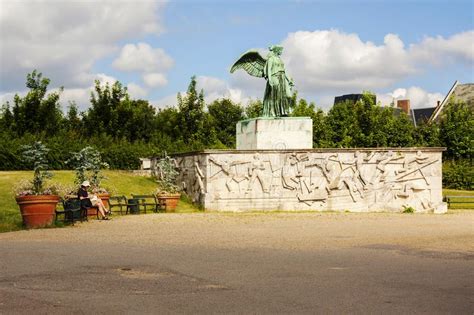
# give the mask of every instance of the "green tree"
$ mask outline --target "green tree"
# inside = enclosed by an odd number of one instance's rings
[[[474,143],[472,137],[474,133],[474,120],[473,113],[464,102],[456,101],[455,99],[451,99],[442,114],[440,121],[440,136],[441,144],[447,147],[447,156],[455,159],[468,158],[472,158]]]
[[[219,99],[208,105],[208,111],[211,118],[212,124],[214,129],[215,129],[218,140],[228,148],[235,148],[236,136],[236,132],[235,130],[237,122],[244,118],[243,109],[239,104],[235,104],[229,99]]]
[[[326,118],[324,113],[320,108],[316,109],[315,104],[312,102],[308,104],[306,100],[301,98],[297,101],[294,101],[295,105],[291,114],[292,117],[311,117],[313,124],[313,147],[323,147],[328,146],[328,130],[326,124]]]
[[[440,146],[440,131],[439,124],[433,123],[428,123],[427,121],[423,121],[418,123],[414,131],[413,136],[415,145],[420,146],[424,146],[433,147]]]
[[[65,125],[64,129],[68,131],[80,134],[82,129],[82,121],[79,115],[78,108],[75,102],[70,102],[68,107],[68,111],[65,118]]]
[[[204,138],[204,91],[202,90],[198,93],[196,89],[197,82],[195,76],[192,76],[189,85],[185,96],[181,96],[181,93],[178,93],[178,122],[181,133],[181,138],[185,143],[202,142]]]
[[[17,94],[14,98],[13,117],[15,130],[20,137],[26,133],[38,134],[43,133],[49,136],[56,134],[60,129],[60,124],[63,118],[59,103],[60,92],[64,89],[62,87],[56,92],[46,95],[50,79],[41,77],[43,75],[35,70],[27,76],[27,80],[26,85],[29,90],[26,96],[21,97]]]
[[[122,100],[128,100],[129,98],[126,87],[123,87],[121,83],[117,81],[111,86],[107,83],[102,87],[99,80],[95,80],[95,93],[91,92],[91,106],[84,118],[84,125],[87,126],[87,134],[92,135],[97,135],[103,133],[117,137],[122,126],[119,125],[119,121],[117,113],[117,110]]]
[[[328,128],[328,144],[337,147],[352,147],[357,146],[355,140],[360,132],[361,132],[358,125],[357,118],[354,114],[354,105],[350,100],[345,102],[341,102],[336,104],[330,109],[326,118],[326,124]]]
[[[263,105],[262,101],[258,99],[259,100],[253,100],[249,101],[249,102],[245,108],[245,118],[247,119],[252,118],[261,117],[263,112]]]
[[[11,131],[14,129],[14,118],[12,112],[11,113],[9,102],[6,102],[2,107],[1,111],[0,112],[0,132],[4,132]]]

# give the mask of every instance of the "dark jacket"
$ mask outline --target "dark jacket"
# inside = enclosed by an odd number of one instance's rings
[[[80,199],[80,197],[85,197],[85,199],[82,199],[81,202],[81,208],[87,208],[92,207],[92,205],[91,201],[88,197],[88,193],[86,189],[84,189],[81,185],[81,187],[78,192],[78,199]]]

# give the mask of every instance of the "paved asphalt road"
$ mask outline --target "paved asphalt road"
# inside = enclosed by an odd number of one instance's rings
[[[379,314],[436,313],[474,314],[474,287],[473,214],[436,215],[346,214],[266,214],[244,215],[194,214],[153,214],[115,218],[111,221],[83,223],[73,227],[6,233],[0,235],[0,313],[48,314],[53,313],[83,314],[92,313],[128,314],[201,313],[340,313]]]

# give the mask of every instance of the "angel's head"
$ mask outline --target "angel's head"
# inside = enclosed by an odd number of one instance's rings
[[[282,55],[281,54],[283,50],[283,47],[279,45],[273,45],[269,47],[269,50],[278,55]]]

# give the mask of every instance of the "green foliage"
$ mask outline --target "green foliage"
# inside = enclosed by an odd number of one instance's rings
[[[177,193],[179,189],[176,183],[177,177],[179,174],[177,170],[177,166],[175,160],[170,157],[165,153],[163,158],[160,159],[156,165],[156,169],[154,171],[157,183],[159,187],[157,193]]]
[[[459,160],[455,161],[447,161],[443,163],[443,187],[457,189],[474,190],[474,167],[469,160]]]
[[[20,195],[31,195],[52,194],[49,190],[44,187],[45,180],[52,177],[54,175],[48,171],[48,165],[47,156],[49,149],[39,141],[37,141],[30,145],[26,145],[22,146],[22,156],[24,161],[30,165],[31,165],[34,172],[33,179],[31,182],[29,182],[27,187],[24,186],[20,187],[21,190]]]
[[[323,147],[327,146],[327,141],[329,136],[328,129],[326,125],[326,117],[324,113],[321,109],[316,109],[314,104],[312,101],[309,105],[306,100],[302,99],[297,100],[292,101],[296,104],[293,108],[291,115],[293,117],[310,117],[313,122],[313,147]]]
[[[196,88],[197,83],[195,75],[193,76],[189,85],[185,96],[183,97],[179,92],[177,96],[178,104],[178,115],[177,120],[180,131],[181,137],[185,143],[189,143],[202,140],[202,138],[204,131],[204,95],[203,90],[198,95]]]
[[[18,95],[14,96],[13,117],[11,121],[9,110],[5,109],[6,117],[4,115],[3,119],[8,120],[10,125],[10,129],[19,136],[23,136],[27,132],[38,134],[42,133],[48,136],[54,135],[58,132],[58,128],[63,118],[59,103],[59,98],[62,88],[60,88],[60,92],[56,92],[46,95],[48,86],[51,81],[47,78],[42,78],[42,74],[34,70],[32,73],[27,75],[27,80],[26,85],[29,91],[23,98]]]
[[[245,118],[249,119],[250,118],[254,118],[261,117],[263,113],[263,104],[261,100],[251,100],[247,105],[245,109]]]
[[[91,95],[91,106],[86,112],[80,113],[75,103],[70,103],[65,116],[59,109],[59,93],[46,93],[50,80],[42,77],[41,73],[35,71],[27,75],[26,85],[30,89],[25,97],[16,96],[13,104],[3,104],[0,111],[0,170],[26,170],[28,166],[22,159],[21,146],[39,140],[50,148],[46,158],[51,169],[63,169],[71,167],[64,162],[71,158],[71,152],[77,152],[88,146],[96,147],[103,159],[112,169],[137,169],[140,164],[139,157],[154,156],[164,151],[175,153],[213,148],[218,149],[233,148],[235,144],[235,124],[239,119],[261,117],[263,106],[261,100],[250,101],[245,108],[227,99],[217,100],[205,107],[204,91],[198,92],[196,78],[192,77],[185,95],[178,94],[178,106],[156,110],[147,100],[135,100],[130,98],[125,87],[118,82],[102,85],[96,80],[94,91]],[[375,103],[373,95],[366,92],[359,102],[338,103],[326,113],[312,103],[293,95],[291,116],[307,116],[313,119],[313,147],[394,147],[417,146],[447,146],[446,159],[472,159],[474,126],[473,113],[465,104],[451,100],[443,112],[439,123],[421,123],[415,128],[406,114],[397,114],[392,107],[383,107]]]
[[[234,103],[229,99],[221,99],[215,101],[208,106],[208,110],[212,123],[213,128],[216,132],[217,138],[225,147],[230,148],[235,148],[236,137],[235,132],[236,123],[244,118],[243,109],[240,105]]]
[[[374,98],[371,93],[365,92],[361,100],[355,103],[348,101],[335,104],[328,113],[326,120],[329,131],[329,139],[328,143],[336,147],[397,147],[410,146],[415,144],[413,140],[414,127],[407,116],[403,113],[397,116],[392,107],[382,107],[374,102]]]
[[[402,213],[409,214],[415,213],[416,211],[413,207],[404,205],[403,207],[404,211],[403,209]]]
[[[444,110],[440,122],[440,136],[441,144],[447,147],[447,157],[456,159],[467,158],[472,158],[474,147],[474,141],[472,137],[474,134],[474,118],[472,110],[463,102],[458,102],[453,99],[451,99]]]
[[[105,178],[101,173],[102,168],[109,168],[109,165],[107,163],[103,162],[99,151],[89,145],[78,152],[73,152],[71,158],[66,162],[74,168],[76,176],[75,181],[76,184],[79,185],[85,180],[89,180],[93,188],[99,188],[102,180]]]
[[[438,124],[434,123],[428,124],[425,120],[417,125],[416,129],[414,133],[414,141],[416,145],[421,146],[434,147],[441,146],[440,141],[440,129]]]

